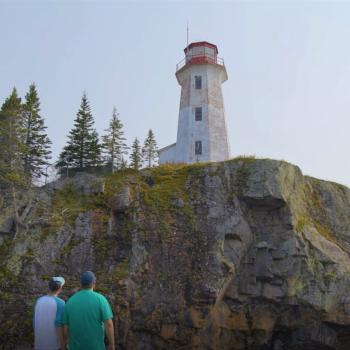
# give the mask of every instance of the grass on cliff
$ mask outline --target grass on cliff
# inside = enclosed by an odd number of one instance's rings
[[[103,193],[87,195],[80,193],[74,189],[73,185],[68,183],[61,189],[54,192],[52,198],[51,202],[49,226],[42,230],[42,239],[44,239],[52,232],[65,225],[73,225],[79,214],[90,210],[101,211],[101,215],[110,216],[110,202],[113,201],[113,197],[127,185],[131,191],[131,197],[136,197],[149,214],[162,218],[161,222],[166,226],[174,220],[169,213],[177,212],[192,217],[191,209],[188,203],[188,192],[185,185],[187,179],[189,175],[199,175],[204,164],[189,165],[168,165],[137,171],[130,169],[122,170],[110,175],[105,176],[105,185]],[[175,201],[183,201],[180,205],[176,206]]]
[[[105,208],[104,198],[101,194],[95,195],[85,195],[80,193],[75,190],[71,184],[68,184],[58,191],[53,194],[52,201],[51,227],[55,228],[63,226],[65,224],[73,224],[75,220],[80,213],[99,208]]]
[[[177,216],[182,216],[186,222],[191,231],[195,231],[195,217],[192,206],[190,202],[190,190],[187,183],[189,177],[197,177],[201,175],[203,170],[203,164],[196,164],[191,166],[185,165],[165,165],[158,167],[145,170],[144,182],[141,191],[141,204],[145,211],[146,215],[154,219],[158,222],[160,231],[163,237],[172,232],[172,228],[176,223]]]
[[[66,184],[62,189],[57,191],[53,194],[50,219],[50,227],[43,231],[43,238],[53,229],[56,229],[66,224],[73,225],[78,215],[83,212],[99,209],[103,211],[107,214],[110,208],[109,203],[115,194],[122,190],[125,186],[129,187],[133,198],[138,197],[137,199],[147,214],[163,218],[160,223],[171,224],[174,220],[174,215],[177,214],[183,215],[193,223],[194,216],[189,197],[190,193],[194,194],[194,188],[188,188],[187,182],[190,178],[194,179],[199,178],[205,174],[206,167],[210,167],[217,168],[217,163],[197,163],[193,164],[167,164],[152,168],[147,168],[140,171],[129,169],[118,171],[113,174],[104,175],[105,181],[104,193],[87,195],[77,192],[71,184]],[[255,156],[241,156],[228,161],[241,163],[237,170],[234,182],[234,188],[240,193],[246,191],[249,174],[249,167],[255,160]]]

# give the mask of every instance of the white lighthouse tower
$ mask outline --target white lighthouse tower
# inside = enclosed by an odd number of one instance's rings
[[[221,84],[227,80],[227,73],[223,60],[217,56],[218,52],[217,46],[207,42],[193,42],[184,49],[185,53],[185,58],[176,66],[176,75],[178,82],[181,87],[181,94],[177,138],[177,142],[160,150],[159,153],[159,163],[184,163],[224,161],[230,158],[229,143],[227,133],[223,98]]]

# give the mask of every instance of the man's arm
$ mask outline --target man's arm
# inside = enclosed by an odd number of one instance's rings
[[[61,327],[56,327],[60,343],[60,349],[62,350],[66,350],[66,338],[64,334],[64,327],[66,326],[59,326]]]
[[[65,306],[65,302],[61,299],[56,296],[54,298],[56,302],[57,306],[55,321],[56,331],[59,339],[60,345],[61,350],[66,350],[66,338],[64,334],[64,325],[63,318]]]
[[[108,350],[115,350],[114,333],[114,327],[113,320],[111,319],[107,319],[109,320],[104,321],[104,324],[106,333],[108,340]]]
[[[68,327],[69,326],[65,325],[63,327],[63,333],[62,331],[64,341],[64,345],[67,347],[68,342],[68,338],[69,334]],[[67,348],[63,348],[64,350]]]

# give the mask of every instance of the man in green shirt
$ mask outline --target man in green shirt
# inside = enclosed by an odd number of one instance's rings
[[[87,271],[81,275],[81,287],[83,288],[69,299],[64,310],[63,318],[63,322],[66,336],[68,336],[69,350],[105,350],[104,339],[105,331],[108,338],[108,350],[115,350],[114,339],[114,326],[112,320],[113,316],[111,308],[106,298],[102,295],[93,291],[96,283],[96,278],[93,272]]]

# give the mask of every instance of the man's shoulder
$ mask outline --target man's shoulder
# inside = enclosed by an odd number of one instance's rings
[[[76,292],[72,295],[69,298],[66,303],[67,305],[71,303],[74,303],[77,299],[78,301],[81,294],[81,291],[78,291]]]
[[[95,292],[96,298],[98,298],[98,301],[99,307],[102,312],[103,321],[109,320],[109,319],[113,318],[113,314],[111,308],[111,306],[107,298],[103,295],[97,292]]]
[[[76,302],[80,302],[80,300],[88,300],[86,299],[95,300],[101,302],[108,302],[107,298],[103,295],[97,292],[93,291],[90,291],[83,290],[76,292],[74,295],[69,298],[66,304],[67,305],[72,304]]]
[[[36,304],[48,302],[51,300],[49,296],[47,295],[41,295],[43,296],[39,296],[36,300]]]
[[[54,296],[54,298],[57,304],[60,305],[65,305],[65,301],[61,298],[57,296]]]
[[[46,295],[42,295],[38,297],[37,296],[36,302],[38,302],[42,300],[46,297]]]
[[[94,296],[100,300],[108,302],[107,298],[105,296],[98,292],[94,291],[93,292]]]

